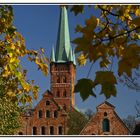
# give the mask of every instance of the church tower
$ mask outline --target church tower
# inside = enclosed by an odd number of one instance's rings
[[[70,44],[69,28],[68,23],[67,10],[65,6],[62,6],[61,8],[59,26],[57,38],[56,50],[55,52],[53,47],[52,50],[50,62],[51,61],[50,65],[51,81],[51,91],[56,101],[61,107],[67,111],[71,110],[71,107],[74,107],[75,103],[74,89],[75,73],[75,69],[76,65],[75,56]]]

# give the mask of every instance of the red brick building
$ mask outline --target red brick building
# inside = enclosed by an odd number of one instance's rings
[[[68,113],[74,109],[75,103],[74,90],[75,72],[75,68],[76,64],[75,57],[70,44],[69,30],[68,25],[68,20],[66,7],[62,6],[61,9],[59,27],[57,40],[56,51],[52,47],[52,52],[50,61],[51,61],[50,65],[51,83],[50,92],[49,90],[44,93],[42,99],[33,110],[29,110],[22,118],[22,127],[17,134],[21,135],[62,135],[67,134],[67,122],[68,116],[67,118]],[[83,135],[93,135],[91,134],[100,135],[106,134],[113,135],[125,135],[129,134],[129,130],[127,128],[115,112],[114,106],[106,102],[97,107],[97,113],[88,123],[83,129],[80,134]],[[108,126],[103,126],[105,124]]]
[[[51,81],[51,91],[47,91],[43,94],[43,98],[42,99],[33,110],[30,110],[26,115],[22,117],[23,122],[21,130],[19,130],[18,134],[27,135],[62,135],[66,134],[67,129],[66,125],[67,119],[67,112],[71,111],[74,107],[75,103],[74,92],[75,70],[76,63],[74,54],[71,47],[69,33],[68,20],[66,7],[62,6],[61,9],[59,26],[58,33],[56,49],[56,52],[52,47],[52,52],[50,61],[51,61],[50,65]]]
[[[81,135],[129,135],[130,133],[129,129],[126,126],[120,118],[115,111],[115,107],[111,104],[109,102],[105,101],[105,102],[97,106],[97,113],[91,118],[87,124],[83,129],[80,134]]]

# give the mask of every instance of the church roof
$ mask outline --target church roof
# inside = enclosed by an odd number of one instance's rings
[[[104,104],[105,104],[111,107],[115,108],[115,106],[114,106],[110,103],[106,101],[102,103],[97,106],[96,108],[98,108]]]
[[[67,10],[65,6],[63,6],[62,5],[60,14],[59,27],[57,37],[56,51],[54,56],[54,50],[52,50],[51,61],[51,62],[62,63],[69,62],[73,62],[74,65],[76,65],[75,56],[75,54],[71,52],[73,52],[70,44],[70,40],[69,29],[68,21]]]

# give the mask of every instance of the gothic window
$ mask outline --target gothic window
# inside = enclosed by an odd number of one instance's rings
[[[103,127],[103,132],[109,132],[110,131],[109,120],[106,118],[105,118],[102,123]]]
[[[54,113],[54,118],[57,118],[58,116],[58,111],[55,110]]]
[[[54,135],[54,127],[52,126],[50,126],[50,135]]]
[[[46,131],[45,133],[46,129],[43,125],[41,128],[41,135],[45,135],[46,133]]]
[[[63,94],[64,97],[67,97],[67,94],[66,89]]]
[[[64,104],[63,108],[66,112],[67,107],[66,109],[66,104]]]
[[[19,132],[18,135],[23,135],[23,133],[21,132]]]
[[[63,130],[62,132],[62,126],[59,126],[58,129],[58,135],[62,135]]]
[[[33,132],[33,135],[37,135],[37,127],[33,127],[33,131],[32,129]]]
[[[57,90],[56,97],[60,97],[60,92],[58,91]]]
[[[107,116],[107,114],[108,113],[104,112],[104,116]]]
[[[50,101],[47,100],[46,103],[46,105],[50,105]]]
[[[42,118],[42,110],[39,110],[38,114],[38,118]]]
[[[66,83],[67,81],[66,76],[63,76],[63,83]]]
[[[50,118],[50,111],[48,110],[46,110],[46,118]]]

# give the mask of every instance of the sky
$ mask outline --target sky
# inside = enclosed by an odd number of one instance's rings
[[[40,48],[41,47],[45,49],[45,53],[48,58],[50,58],[51,51],[52,47],[56,47],[57,34],[58,30],[59,18],[60,9],[58,5],[13,5],[14,13],[14,24],[19,32],[23,35],[27,49],[32,49],[36,50]],[[108,101],[116,107],[116,111],[121,118],[125,118],[129,115],[134,115],[135,117],[136,113],[135,108],[134,108],[136,100],[140,100],[140,93],[130,89],[123,85],[119,83],[117,86],[117,97],[112,97],[106,101]],[[28,71],[28,75],[27,76],[30,80],[34,79],[36,84],[40,86],[39,99],[33,102],[34,107],[41,99],[43,93],[48,89],[50,89],[50,74],[46,77],[39,71],[37,70],[37,66],[26,59],[22,59],[22,63],[24,69],[25,67]],[[90,9],[88,8],[84,14],[81,14],[77,16],[74,16],[74,14],[68,11],[69,27],[71,40],[72,40],[80,35],[76,34],[75,31],[76,24],[79,24],[84,25],[86,19],[93,15],[97,17],[99,13],[92,8]],[[92,97],[90,97],[86,100],[83,102],[78,92],[75,95],[75,103],[77,108],[82,111],[86,111],[88,109],[92,109],[95,113],[96,111],[96,106],[105,101],[105,97],[103,95],[99,95],[99,89],[98,87],[95,91],[97,96],[96,98]],[[76,79],[75,84],[79,78],[86,78],[87,75],[91,64],[89,63],[85,66],[80,68],[77,64],[76,71]],[[93,79],[95,78],[95,71],[100,69],[97,63],[95,63],[90,73],[89,77]],[[73,49],[75,48],[74,44],[71,44],[71,45]]]

